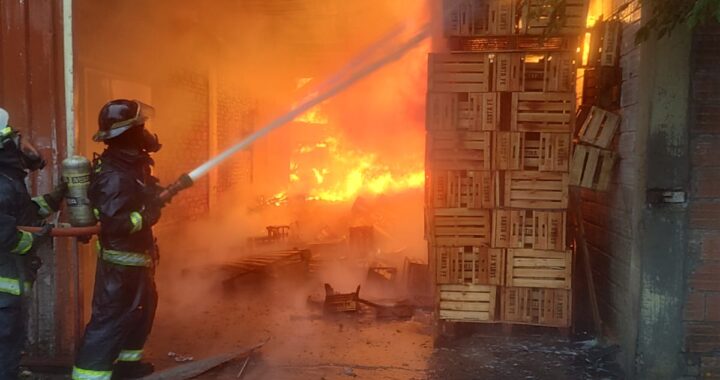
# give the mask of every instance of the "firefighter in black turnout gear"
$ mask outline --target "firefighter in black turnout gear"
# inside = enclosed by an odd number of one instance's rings
[[[99,116],[99,131],[93,139],[107,144],[105,151],[95,160],[88,196],[102,228],[98,241],[98,257],[91,318],[87,326],[71,378],[78,380],[109,380],[113,378],[136,378],[152,373],[153,365],[142,361],[143,347],[151,330],[157,304],[157,293],[153,275],[159,257],[152,228],[159,221],[161,204],[157,199],[161,189],[156,178],[151,175],[152,159],[149,154],[161,149],[157,136],[149,133],[144,124],[152,116],[153,108],[138,101],[121,99],[109,102],[102,109]]]
[[[36,149],[17,131],[8,125],[9,114],[0,107],[0,380],[14,380],[18,379],[21,354],[26,338],[27,297],[30,293],[41,262],[37,255],[37,248],[50,240],[51,225],[44,225],[43,219],[59,208],[67,188],[64,184],[59,185],[52,193],[31,199],[25,184],[27,173],[44,168],[45,163]],[[42,233],[34,234],[18,230],[17,226],[43,226]]]

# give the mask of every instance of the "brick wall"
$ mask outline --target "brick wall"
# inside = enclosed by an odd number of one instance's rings
[[[637,195],[645,186],[639,168],[642,163],[636,148],[640,142],[637,131],[640,127],[638,95],[640,84],[639,74],[640,50],[634,43],[634,35],[640,24],[640,4],[636,1],[619,14],[623,27],[620,61],[622,72],[622,92],[619,109],[613,110],[623,116],[614,148],[618,155],[618,163],[614,169],[610,189],[606,192],[582,191],[582,208],[592,268],[605,335],[608,340],[621,344],[626,354],[625,367],[632,366],[637,325],[627,322],[637,319],[634,305],[637,301],[637,290],[632,278],[633,262],[637,254],[633,241],[637,236]],[[585,294],[579,294],[577,299],[585,298]],[[587,308],[582,314],[590,315]],[[616,1],[616,9],[622,2]]]
[[[217,114],[218,120],[217,134],[218,148],[220,152],[233,145],[241,139],[251,133],[256,128],[257,110],[257,103],[232,85],[224,85],[225,81],[220,81],[218,88]],[[238,189],[242,184],[249,185],[252,181],[252,146],[234,156],[226,163],[219,167],[217,189],[220,194],[232,190],[241,190],[247,186]]]
[[[209,156],[208,114],[208,79],[206,74],[185,70],[181,70],[169,76],[167,80],[154,88],[153,103],[158,112],[155,122],[164,148],[156,156],[156,172],[164,185],[174,181],[182,174],[190,171],[207,160]],[[167,224],[200,217],[206,214],[209,209],[208,178],[203,178],[192,187],[182,192],[171,206],[164,209],[162,223]]]
[[[688,278],[686,300],[684,309],[685,339],[685,352],[688,366],[687,375],[720,380],[720,101],[720,26],[715,25],[700,30],[695,34],[691,59],[692,65],[690,119],[690,152],[691,156],[689,218],[689,244],[686,268]]]

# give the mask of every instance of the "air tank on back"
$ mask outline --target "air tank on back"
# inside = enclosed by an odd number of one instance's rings
[[[68,185],[68,191],[66,197],[67,208],[69,215],[70,224],[75,227],[93,226],[97,222],[87,195],[90,182],[91,164],[89,160],[82,156],[72,156],[62,161],[62,175],[64,180]]]

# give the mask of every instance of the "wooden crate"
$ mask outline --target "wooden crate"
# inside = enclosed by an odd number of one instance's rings
[[[448,37],[448,46],[450,51],[461,52],[515,52],[519,51],[530,52],[543,52],[554,51],[575,52],[578,45],[578,40],[577,36],[573,37],[559,36],[549,36],[506,35],[502,36],[477,36],[473,37],[463,36]]]
[[[495,187],[496,207],[504,207],[526,209],[566,209],[568,198],[568,174],[555,172],[511,171],[506,172],[496,172]]]
[[[439,170],[490,170],[492,165],[491,156],[492,136],[490,132],[453,132],[439,131],[428,134],[427,140],[426,154],[427,162],[426,167],[432,171]]]
[[[472,284],[495,285],[503,285],[504,281],[505,265],[505,250],[484,247],[472,246],[437,246],[431,248],[435,251],[433,254],[437,261],[436,272],[436,280],[438,284]]]
[[[468,208],[472,209],[487,208],[492,208],[494,205],[494,187],[492,183],[493,179],[493,173],[488,171],[437,170],[429,172],[428,203],[432,208]]]
[[[604,27],[602,43],[602,48],[600,54],[600,64],[603,66],[616,66],[619,64],[620,46],[620,40],[622,32],[622,22],[618,18],[604,22]]]
[[[488,92],[490,89],[490,74],[491,66],[488,54],[468,53],[430,53],[429,58],[428,74],[429,76],[428,91],[433,92],[453,92],[476,93]]]
[[[536,132],[555,132],[570,133],[574,122],[575,110],[575,93],[551,93],[521,92],[523,93],[512,93],[511,116],[511,128],[513,131]]]
[[[605,191],[608,189],[615,161],[615,153],[611,151],[585,145],[575,145],[571,166],[570,177],[570,185],[582,187],[598,191]]]
[[[428,229],[428,241],[432,244],[438,246],[475,246],[490,247],[491,221],[490,210],[450,209],[433,209],[428,211],[429,217],[427,229]]]
[[[620,123],[620,115],[602,109],[593,105],[579,132],[579,141],[605,149],[609,148],[612,142]]]
[[[576,84],[576,75],[575,54],[568,52],[553,52],[555,53],[533,54],[525,54],[523,61],[523,88],[519,91],[532,92],[574,92]]]
[[[496,132],[493,148],[494,170],[526,170],[549,171],[560,171],[565,172],[569,170],[570,148],[570,135],[565,133],[501,132]]]
[[[537,35],[579,35],[584,32],[586,26],[587,12],[587,0],[564,0],[555,4],[546,0],[528,0],[523,3],[521,13],[520,32],[524,34]],[[563,15],[562,20],[554,25],[550,20],[561,15]]]
[[[572,251],[568,250],[564,251],[534,250],[536,249],[516,249],[512,248],[507,250],[506,286],[521,287],[552,288],[570,289],[572,281]]]
[[[566,247],[566,212],[527,210],[517,210],[495,209],[493,213],[492,238],[492,246],[498,248],[527,248],[545,250],[553,250],[564,251]]]
[[[499,53],[495,55],[494,61],[495,81],[495,91],[506,92],[513,92],[522,91],[523,87],[523,66],[524,54],[520,53]]]
[[[455,284],[438,285],[438,294],[439,300],[438,311],[439,319],[443,320],[461,322],[491,322],[497,320],[497,287],[489,285]]]
[[[516,30],[515,21],[515,0],[465,0],[460,2],[457,6],[449,12],[445,25],[445,36],[505,35],[514,34]]]
[[[549,289],[506,287],[502,289],[501,313],[503,321],[521,324],[526,324],[559,327],[568,327],[571,325],[572,301],[571,291],[563,289]]]
[[[426,112],[426,127],[428,131],[491,131],[496,130],[499,123],[499,94],[495,93],[428,93]]]

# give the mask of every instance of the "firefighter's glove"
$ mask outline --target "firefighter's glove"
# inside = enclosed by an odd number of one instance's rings
[[[153,203],[148,204],[145,208],[141,213],[144,223],[150,226],[153,226],[158,223],[161,215],[161,207],[157,204],[153,202]]]
[[[54,225],[50,224],[46,224],[42,226],[41,232],[33,233],[33,246],[38,247],[47,243],[53,239],[51,235]]]
[[[64,179],[49,193],[44,195],[45,200],[52,210],[56,211],[60,209],[61,204],[67,193],[68,189],[68,186]]]

